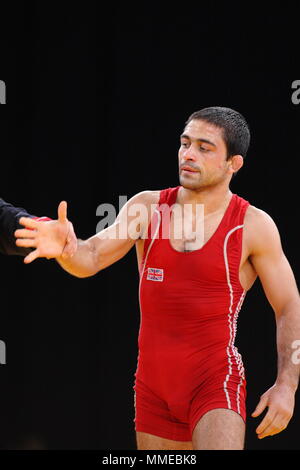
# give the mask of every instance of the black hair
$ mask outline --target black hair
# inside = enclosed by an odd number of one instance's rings
[[[214,125],[223,130],[223,136],[227,149],[227,160],[234,155],[240,155],[244,158],[246,156],[250,142],[250,130],[249,125],[243,115],[236,111],[230,108],[214,106],[216,107],[210,107],[204,108],[191,114],[185,124],[187,125],[191,120],[196,119],[201,120]]]

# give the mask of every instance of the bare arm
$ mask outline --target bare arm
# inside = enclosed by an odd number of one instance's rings
[[[33,228],[35,231],[21,230],[16,232],[16,237],[23,237],[16,241],[19,246],[29,246],[37,248],[37,252],[29,255],[24,262],[31,262],[37,257],[55,257],[59,263],[66,271],[75,276],[81,278],[91,276],[122,258],[132,247],[145,230],[148,225],[151,214],[151,204],[157,200],[157,191],[145,191],[134,196],[123,206],[118,216],[113,224],[95,235],[86,240],[78,240],[76,252],[70,256],[65,256],[63,246],[67,239],[66,231],[70,223],[66,217],[66,208],[64,213],[58,221],[54,221],[51,226],[48,222],[42,226],[24,219],[19,221],[29,228]],[[76,235],[69,229],[68,236],[72,237]],[[55,241],[55,246],[53,249],[53,241]]]
[[[65,258],[62,257],[56,258],[60,265],[68,272],[78,277],[86,277],[91,276],[114,263],[126,255],[130,249],[134,246],[137,239],[141,237],[148,225],[151,212],[151,205],[154,201],[152,191],[145,191],[134,196],[123,206],[114,223],[105,229],[85,241],[79,240],[78,248],[74,256]]]
[[[271,218],[265,213],[256,209],[253,213],[252,225],[254,229],[252,234],[250,259],[260,279],[267,298],[275,313],[277,332],[277,342],[278,366],[276,382],[262,397],[253,415],[258,417],[267,405],[269,409],[264,419],[257,429],[260,438],[277,433],[286,427],[293,414],[294,404],[294,395],[298,385],[300,369],[299,363],[293,360],[295,341],[300,340],[300,300],[295,278],[290,265],[282,249],[280,238],[277,227]]]

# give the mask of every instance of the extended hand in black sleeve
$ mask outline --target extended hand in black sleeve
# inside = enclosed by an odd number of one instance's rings
[[[31,252],[33,248],[28,248],[18,247],[15,243],[16,239],[14,235],[15,230],[20,228],[25,228],[19,224],[19,219],[24,216],[33,218],[34,216],[29,214],[25,209],[13,206],[13,205],[6,202],[0,198],[0,252],[7,255],[16,255],[25,256]]]

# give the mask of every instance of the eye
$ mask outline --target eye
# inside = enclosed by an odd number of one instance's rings
[[[203,151],[208,151],[210,150],[204,147],[200,146],[200,150]]]
[[[188,147],[188,143],[186,142],[181,142],[181,146],[185,148]]]

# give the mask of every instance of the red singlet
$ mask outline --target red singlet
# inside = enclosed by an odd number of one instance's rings
[[[241,356],[234,344],[237,318],[245,296],[245,292],[239,281],[239,269],[242,247],[242,232],[244,216],[249,202],[234,194],[216,231],[201,249],[188,252],[179,252],[172,247],[169,239],[162,239],[162,204],[172,205],[176,202],[178,187],[161,190],[160,200],[148,229],[148,237],[145,241],[143,257],[140,269],[140,301],[141,321],[138,341],[139,353],[134,387],[135,393],[135,429],[169,439],[181,441],[191,441],[194,428],[199,420],[207,411],[218,408],[232,409],[246,419],[245,399],[246,395],[246,383]]]

